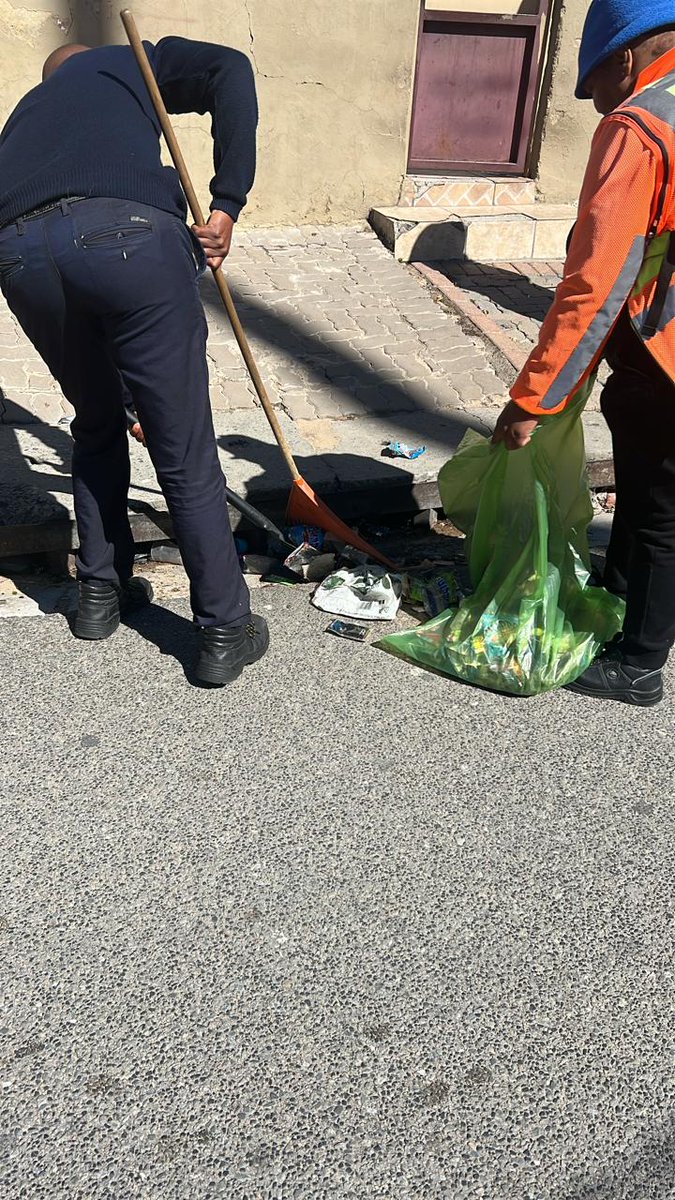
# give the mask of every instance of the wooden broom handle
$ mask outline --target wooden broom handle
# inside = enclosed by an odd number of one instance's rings
[[[204,226],[206,222],[185,161],[165,106],[149,60],[138,31],[133,15],[129,9],[121,10],[120,16],[155,109],[165,139],[185,193],[195,225]],[[232,328],[262,407],[294,481],[300,479],[301,475],[267,392],[236,309],[228,284],[221,268],[212,268],[213,276]]]

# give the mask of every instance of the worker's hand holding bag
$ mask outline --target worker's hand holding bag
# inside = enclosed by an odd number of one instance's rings
[[[496,425],[492,440],[493,445],[503,443],[508,450],[523,449],[529,442],[540,420],[536,417],[530,417],[513,401],[509,401],[501,413]]]

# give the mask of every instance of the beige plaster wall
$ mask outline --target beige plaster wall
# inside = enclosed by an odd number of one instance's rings
[[[191,7],[174,0],[135,0],[133,7],[142,35],[152,40],[171,33],[233,45],[249,53],[256,73],[261,111],[258,179],[243,221],[254,224],[328,223],[363,219],[373,204],[395,202],[405,170],[420,0],[262,0],[203,0]],[[554,0],[553,40],[542,94],[548,98],[541,111],[533,158],[540,197],[550,203],[576,200],[597,116],[590,104],[573,100],[578,44],[589,0]],[[64,41],[80,40],[90,44],[124,40],[116,4],[108,0],[0,0],[0,121],[38,79],[43,58]],[[182,143],[203,199],[208,204],[208,181],[212,172],[208,119],[196,117],[177,118]],[[455,8],[527,12],[532,0],[455,0]],[[427,7],[451,7],[446,0],[427,0]]]
[[[170,33],[239,47],[250,55],[256,72],[261,112],[258,179],[243,219],[259,224],[325,223],[363,219],[373,204],[391,202],[398,194],[405,167],[419,7],[418,0],[235,0],[203,0],[191,6],[174,0],[134,0],[132,7],[142,35],[152,41]],[[103,0],[0,0],[0,72],[3,82],[0,117],[3,121],[22,94],[37,82],[43,57],[60,43],[76,40],[91,44],[125,40],[117,15],[122,4]],[[212,173],[209,122],[204,117],[177,118],[184,150],[202,196],[208,201],[207,183]]]
[[[538,136],[535,140],[535,172],[540,199],[553,203],[575,202],[578,196],[593,134],[599,120],[591,101],[578,101],[574,97],[577,75],[577,60],[582,29],[590,0],[559,0],[555,5],[553,34],[543,92],[548,98],[541,109]]]

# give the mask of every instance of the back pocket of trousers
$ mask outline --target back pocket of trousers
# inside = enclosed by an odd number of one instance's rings
[[[2,259],[0,259],[0,284],[4,285],[8,281],[22,270],[23,266],[23,260],[21,256],[15,256]]]
[[[80,238],[81,243],[84,248],[92,248],[98,246],[116,245],[123,249],[124,244],[141,238],[153,232],[151,223],[140,223],[121,226],[118,225],[82,234]]]

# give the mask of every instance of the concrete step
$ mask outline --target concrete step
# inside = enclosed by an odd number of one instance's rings
[[[536,185],[534,180],[525,177],[475,176],[462,175],[430,176],[412,174],[404,177],[401,189],[399,202],[400,206],[453,208],[460,207],[501,207],[517,205],[530,205],[536,203]]]
[[[442,260],[468,260],[479,262],[543,260],[565,259],[567,237],[576,217],[576,208],[571,205],[533,204],[497,208],[475,207],[462,208],[398,206],[372,209],[369,217],[370,223],[380,239],[394,254],[397,260],[407,262]]]

